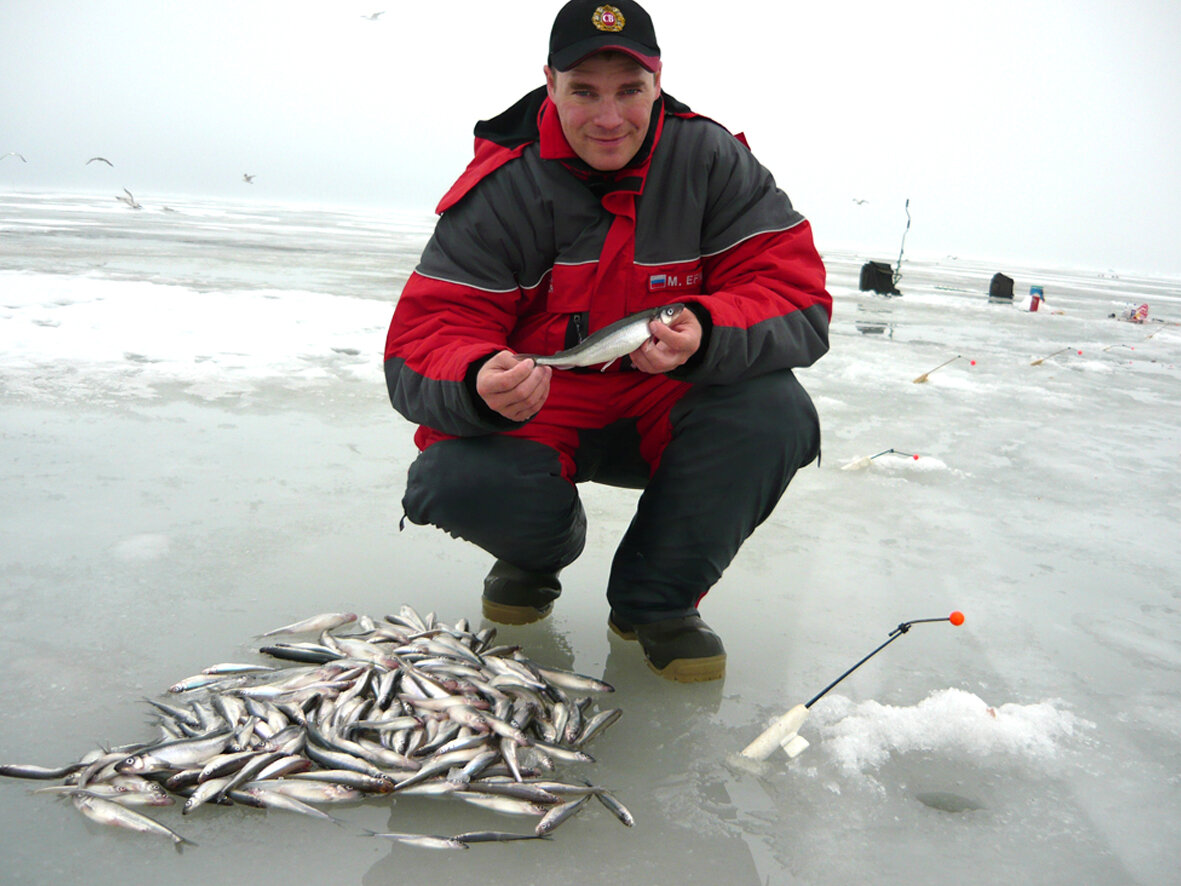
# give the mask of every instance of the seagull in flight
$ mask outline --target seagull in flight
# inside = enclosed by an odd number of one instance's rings
[[[868,202],[866,199],[853,198],[853,202],[859,205],[862,205]]]
[[[124,203],[133,209],[141,209],[142,207],[135,199],[131,192],[127,188],[123,188],[126,196],[116,195],[117,200]]]
[[[98,161],[105,163],[109,166],[113,167],[113,163],[104,157],[98,156],[88,159],[84,165],[88,165],[93,162]]]
[[[376,21],[384,14],[384,10],[380,12],[376,12],[368,15],[362,15],[361,18],[371,21]]]
[[[243,173],[243,180],[244,182],[252,184],[253,180],[256,176],[252,174],[247,174]]]
[[[17,152],[8,152],[0,158],[1,160],[10,156],[14,156],[19,158],[23,162],[27,162],[26,158],[21,154]]]

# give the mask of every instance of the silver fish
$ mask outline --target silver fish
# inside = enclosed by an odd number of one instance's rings
[[[111,801],[123,806],[164,806],[173,805],[175,801],[164,789],[157,786],[158,790],[136,790],[108,783],[101,783],[85,787],[85,792]],[[79,794],[79,787],[68,785],[55,785],[35,790],[31,793],[52,793],[73,796]]]
[[[276,792],[260,788],[252,788],[243,792],[251,797],[268,810],[278,810],[294,812],[334,823],[338,825],[343,824],[342,820],[330,815],[299,799]]]
[[[614,687],[606,682],[592,677],[561,669],[544,667],[531,663],[533,670],[548,682],[559,687],[568,692],[583,693],[609,693],[615,691]]]
[[[202,673],[208,675],[223,675],[274,671],[275,667],[266,665],[246,663],[225,662],[209,666],[203,669]]]
[[[389,775],[374,776],[348,769],[316,769],[292,774],[284,780],[288,781],[330,784],[363,792],[369,794],[380,794],[389,793],[393,790],[394,782]]]
[[[350,802],[364,798],[364,794],[361,790],[341,784],[322,781],[280,779],[250,782],[242,786],[241,791],[248,794],[258,789],[295,798],[311,805]],[[233,797],[235,792],[231,791],[229,796]]]
[[[596,798],[620,820],[625,826],[632,827],[635,825],[635,819],[631,812],[612,794],[606,791],[600,791],[595,794]]]
[[[468,844],[453,837],[434,835],[389,832],[381,833],[369,831],[364,835],[384,838],[423,848],[436,849],[468,849]]]
[[[100,824],[116,826],[138,832],[165,836],[172,840],[178,851],[185,845],[196,845],[165,826],[146,816],[111,801],[85,791],[78,791],[73,796],[73,802],[76,808],[89,818]]]
[[[614,708],[598,712],[587,719],[580,735],[573,743],[574,747],[579,748],[604,731],[620,718],[622,714],[622,709]]]
[[[53,768],[29,764],[6,764],[0,765],[0,775],[4,776],[31,779],[42,779],[46,780],[66,777],[85,767],[80,762],[68,766]]]
[[[210,778],[200,783],[183,805],[182,814],[187,815],[197,808],[214,799],[230,786],[231,777]]]
[[[490,842],[505,842],[540,839],[549,839],[548,834],[525,834],[491,831],[464,832],[456,835],[452,838],[466,844]]]
[[[355,621],[357,617],[355,613],[323,613],[277,628],[268,631],[257,636],[266,637],[286,633],[318,632],[331,629]]]
[[[662,307],[649,309],[635,313],[598,330],[577,345],[550,356],[523,354],[516,356],[531,359],[538,365],[565,369],[603,364],[604,371],[616,360],[629,354],[644,344],[650,336],[649,323],[656,320],[667,325],[677,317],[685,307],[683,303],[674,303]]]
[[[231,740],[232,734],[227,732],[217,734],[197,739],[172,742],[155,746],[143,752],[129,756],[122,763],[116,764],[115,769],[121,773],[139,773],[181,768],[199,763],[203,766],[212,756],[221,753]]]
[[[581,809],[590,800],[590,795],[585,795],[574,800],[565,802],[551,808],[542,818],[535,827],[535,832],[539,835],[549,834],[560,825]]]

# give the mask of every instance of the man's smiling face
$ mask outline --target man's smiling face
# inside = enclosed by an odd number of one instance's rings
[[[653,104],[660,94],[660,74],[648,71],[627,55],[615,52],[606,52],[590,56],[568,71],[545,70],[549,97],[556,106],[564,135],[575,153],[594,169],[606,172],[622,169],[636,154],[647,136]]]

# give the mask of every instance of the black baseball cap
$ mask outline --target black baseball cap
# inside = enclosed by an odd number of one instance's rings
[[[660,51],[650,16],[638,3],[627,0],[613,0],[612,4],[596,0],[570,0],[559,12],[554,22],[550,38],[548,64],[557,71],[567,71],[589,56],[602,51],[612,50],[622,52],[630,56],[649,71],[657,71],[660,67]]]

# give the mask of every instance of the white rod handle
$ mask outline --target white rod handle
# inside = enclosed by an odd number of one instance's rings
[[[775,750],[791,740],[808,717],[808,709],[800,703],[776,720],[741,752],[742,756],[752,759],[765,760]]]

